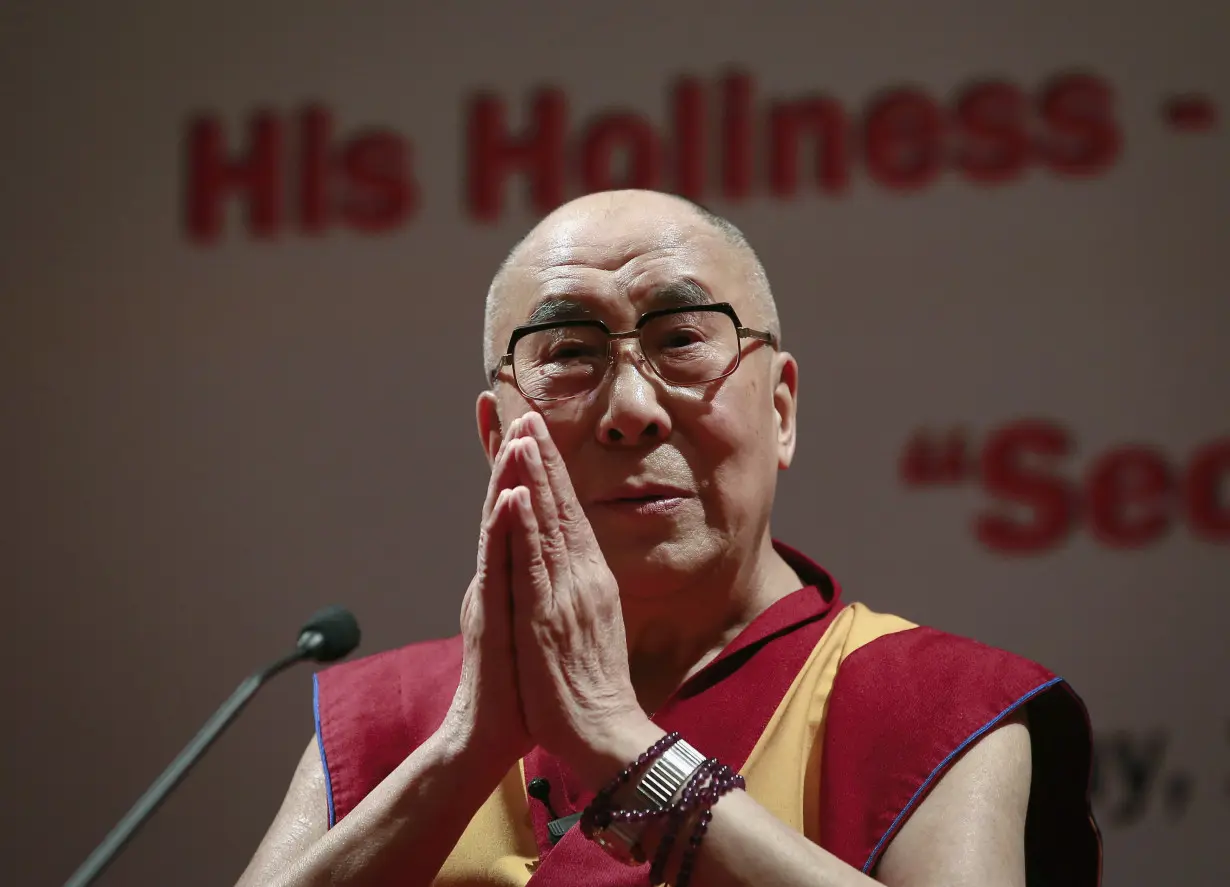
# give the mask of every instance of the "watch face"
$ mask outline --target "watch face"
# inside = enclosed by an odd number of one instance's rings
[[[597,833],[593,836],[592,840],[618,861],[630,866],[639,866],[646,861],[635,839],[628,841],[625,836],[614,832],[616,825]]]

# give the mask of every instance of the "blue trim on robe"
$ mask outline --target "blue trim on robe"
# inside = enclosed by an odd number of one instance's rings
[[[324,774],[328,813],[328,827],[332,828],[336,823],[335,808],[330,773],[327,761],[320,717],[320,692],[318,675],[313,674],[313,705],[314,725],[322,769]]]
[[[886,844],[903,820],[909,816],[922,797],[943,772],[949,767],[956,757],[995,726],[1035,696],[1063,681],[1062,677],[1055,677],[1028,692],[1015,701],[959,744],[925,779],[879,840],[862,869],[863,873],[869,874]]]

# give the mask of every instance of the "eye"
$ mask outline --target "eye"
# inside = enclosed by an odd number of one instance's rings
[[[704,336],[699,330],[678,328],[670,331],[666,338],[665,347],[682,347],[704,341]]]
[[[548,361],[563,361],[589,359],[596,356],[597,350],[592,343],[579,340],[563,340],[555,343],[549,348],[545,357]]]
[[[681,349],[706,342],[708,338],[706,331],[697,325],[686,321],[677,321],[658,330],[654,337],[654,343],[659,350],[674,350]]]
[[[524,365],[565,367],[581,363],[605,359],[606,337],[602,331],[583,326],[571,327],[552,327],[531,332],[518,343],[516,356]]]

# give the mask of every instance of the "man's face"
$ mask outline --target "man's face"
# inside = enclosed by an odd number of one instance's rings
[[[642,362],[635,339],[614,342],[615,359],[602,383],[591,393],[556,402],[530,401],[520,393],[506,367],[493,391],[479,396],[479,427],[490,459],[498,451],[501,428],[530,409],[540,411],[567,465],[575,491],[625,597],[657,596],[723,565],[745,562],[763,537],[772,507],[777,471],[789,464],[793,449],[795,368],[792,358],[752,339],[743,339],[741,366],[727,378],[695,387],[671,387]],[[599,195],[550,218],[524,242],[503,280],[495,343],[502,354],[513,327],[542,319],[597,317],[615,333],[632,329],[644,312],[675,306],[679,297],[731,303],[745,326],[764,329],[756,298],[749,292],[748,259],[683,203],[652,195],[615,199]]]

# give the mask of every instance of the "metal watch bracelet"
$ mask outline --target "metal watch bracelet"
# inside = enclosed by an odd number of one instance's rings
[[[638,781],[630,807],[634,810],[647,811],[666,810],[680,794],[705,760],[704,756],[684,740],[679,739],[657,758]],[[647,861],[638,843],[647,823],[641,822],[614,822],[594,837],[595,842],[617,859],[629,865],[639,865]]]

